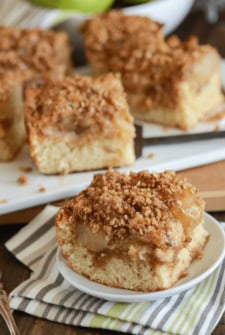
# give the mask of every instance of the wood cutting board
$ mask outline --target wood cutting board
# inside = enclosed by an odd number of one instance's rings
[[[206,202],[206,210],[214,212],[217,211],[225,211],[225,159],[224,161],[218,162],[200,167],[195,168],[186,170],[179,172],[182,177],[186,177],[191,182],[199,189],[201,194]],[[44,205],[36,207],[18,211],[0,216],[0,224],[27,223],[43,209]],[[59,202],[59,201],[52,204],[56,205],[62,205],[63,201]]]
[[[189,169],[179,172],[180,176],[186,177],[191,182],[198,188],[202,196],[206,202],[206,210],[211,212],[220,211],[225,211],[225,161],[222,161],[211,164],[191,169]]]

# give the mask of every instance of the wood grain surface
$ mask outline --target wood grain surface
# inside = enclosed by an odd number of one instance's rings
[[[186,177],[191,182],[198,188],[202,196],[206,202],[206,210],[211,212],[218,211],[225,211],[225,161],[222,161],[192,169],[185,170],[179,173],[182,177]]]

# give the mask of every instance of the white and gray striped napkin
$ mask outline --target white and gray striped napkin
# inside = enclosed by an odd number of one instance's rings
[[[62,20],[68,16],[55,9],[48,10],[47,8],[35,6],[27,0],[0,0],[0,25],[15,26],[19,27],[26,28],[38,27],[47,28]],[[69,17],[72,13],[68,13]]]
[[[54,224],[54,216],[58,209],[52,206],[47,206],[35,219],[6,243],[6,247],[23,263],[29,267],[32,271],[30,278],[17,287],[10,295],[10,302],[12,309],[19,310],[38,317],[66,324],[79,326],[100,328],[136,334],[154,335],[161,334],[204,335],[210,334],[221,317],[225,309],[225,261],[205,280],[190,290],[178,295],[144,303],[116,303],[103,300],[92,297],[70,286],[59,273],[56,262],[56,255],[57,245]]]
[[[67,19],[74,18],[76,22],[74,22],[74,29],[88,16],[87,14],[81,15],[82,14],[73,10],[62,10],[55,8],[47,8],[34,5],[28,0],[0,0],[0,26],[14,26],[22,28],[31,28],[35,27],[48,28],[52,27],[67,20]]]

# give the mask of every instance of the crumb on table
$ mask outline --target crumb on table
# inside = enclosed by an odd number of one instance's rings
[[[40,187],[38,191],[41,192],[41,193],[46,191],[47,190],[43,187]]]

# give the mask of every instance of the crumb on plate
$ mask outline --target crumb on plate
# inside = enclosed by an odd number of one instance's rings
[[[157,156],[153,153],[149,153],[147,156],[147,158],[152,159],[156,157]]]
[[[33,168],[29,166],[25,166],[27,167],[19,167],[19,169],[20,171],[25,173],[29,173],[33,171]]]
[[[28,184],[28,180],[27,176],[23,176],[23,175],[19,177],[18,177],[17,181],[21,186],[26,185]]]
[[[8,202],[8,199],[0,199],[0,204],[4,204]]]

